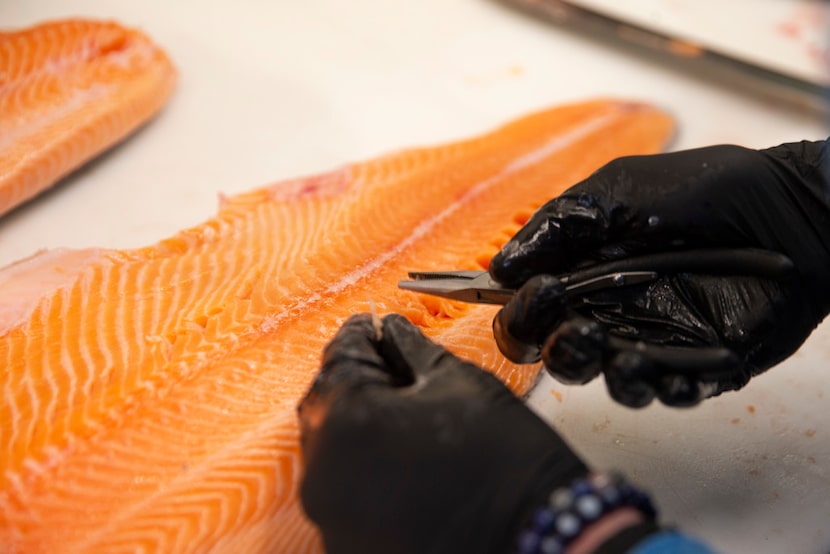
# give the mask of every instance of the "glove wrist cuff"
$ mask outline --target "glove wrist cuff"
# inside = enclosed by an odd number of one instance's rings
[[[609,514],[622,508],[633,508],[643,514],[648,521],[653,521],[656,515],[656,511],[648,496],[627,482],[619,474],[600,473],[584,478],[575,479],[569,486],[557,488],[548,497],[546,501],[533,512],[529,521],[518,535],[515,547],[513,551],[518,554],[553,554],[562,552],[590,526]]]

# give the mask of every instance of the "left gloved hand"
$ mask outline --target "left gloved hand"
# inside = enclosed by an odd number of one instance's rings
[[[587,468],[556,433],[531,411],[495,377],[427,339],[401,315],[384,317],[380,339],[369,315],[352,316],[325,350],[321,372],[299,407],[305,472],[300,497],[307,514],[320,528],[328,553],[506,552],[512,550],[520,525],[551,491],[587,473]]]

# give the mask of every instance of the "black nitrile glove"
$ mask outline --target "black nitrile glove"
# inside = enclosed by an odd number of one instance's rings
[[[383,319],[381,339],[367,314],[350,318],[325,350],[321,372],[298,409],[305,470],[300,497],[308,517],[319,526],[328,554],[510,552],[523,521],[554,489],[588,473],[586,467],[554,431],[525,406],[497,378],[428,340],[404,318],[393,314]]]
[[[743,387],[749,379],[790,356],[830,311],[830,155],[826,141],[793,143],[758,151],[735,146],[716,146],[667,154],[618,158],[541,208],[491,262],[490,275],[505,285],[523,288],[493,321],[496,339],[506,356],[521,363],[542,359],[551,374],[565,383],[586,383],[602,371],[612,398],[631,407],[645,406],[656,396],[668,405],[692,405],[706,397]],[[684,273],[662,277],[654,282],[592,294],[582,304],[565,300],[562,284],[552,276],[600,262],[659,252],[724,248],[764,249],[788,256],[795,265],[791,275],[781,280]],[[717,375],[678,374],[634,348],[615,348],[608,344],[622,338],[659,346],[724,347],[734,353],[734,371]]]

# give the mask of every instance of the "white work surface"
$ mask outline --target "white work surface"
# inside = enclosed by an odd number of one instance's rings
[[[599,43],[515,12],[489,0],[310,0],[298,2],[174,0],[0,0],[0,27],[15,27],[71,15],[111,18],[143,29],[167,50],[181,72],[178,88],[163,112],[149,126],[36,201],[0,220],[0,266],[45,247],[134,247],[149,244],[206,219],[217,209],[217,194],[243,191],[280,179],[311,173],[406,146],[431,144],[476,134],[536,108],[599,96],[617,96],[654,102],[676,115],[680,130],[672,149],[728,142],[759,148],[787,141],[826,138],[828,129],[818,116],[749,96],[733,86],[709,82],[652,59],[637,59],[627,50]],[[755,380],[743,391],[716,398],[688,411],[653,406],[637,412],[611,403],[600,380],[583,388],[566,388],[544,378],[530,400],[595,468],[617,468],[654,493],[664,518],[727,552],[828,552],[830,548],[830,325],[823,326],[794,358]],[[777,0],[755,1],[756,8],[726,26],[733,41],[770,31],[758,15]],[[723,1],[654,2],[661,9],[699,4],[715,17]]]

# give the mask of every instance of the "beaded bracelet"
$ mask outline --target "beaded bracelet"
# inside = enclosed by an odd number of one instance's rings
[[[530,524],[518,535],[517,554],[560,554],[587,527],[612,511],[622,507],[631,507],[640,511],[649,518],[655,518],[656,512],[648,496],[626,482],[620,474],[600,473],[589,477],[575,480],[569,487],[558,488],[551,493],[546,504],[534,511]]]

